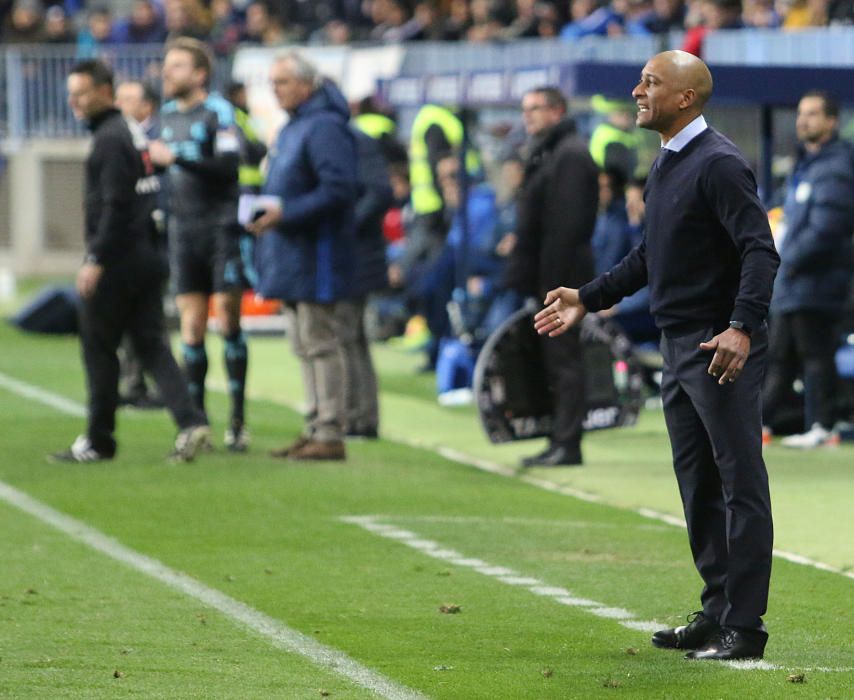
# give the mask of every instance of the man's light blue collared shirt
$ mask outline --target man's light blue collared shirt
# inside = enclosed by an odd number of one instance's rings
[[[676,152],[680,151],[692,140],[707,128],[707,124],[703,116],[699,115],[675,135],[666,145],[662,143],[662,148]]]

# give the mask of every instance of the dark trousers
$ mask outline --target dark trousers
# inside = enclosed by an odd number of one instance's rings
[[[661,343],[664,365],[662,392],[665,417],[672,447],[674,466],[682,500],[694,562],[705,584],[701,597],[704,614],[724,625],[748,629],[764,630],[761,619],[766,610],[771,567],[773,531],[767,472],[762,455],[761,434],[761,393],[768,342],[765,328],[754,331],[749,358],[740,377],[734,382],[722,386],[706,372],[714,353],[698,349],[699,343],[713,337],[715,330],[709,328],[676,337],[663,336]]]
[[[555,399],[552,433],[550,437],[550,443],[574,448],[580,446],[586,407],[583,371],[583,357],[579,329],[572,329],[554,338],[542,335],[541,342],[544,364],[549,384],[553,392]]]
[[[83,360],[87,375],[89,402],[88,421],[88,437],[96,450],[111,454],[115,449],[115,417],[118,401],[119,363],[117,351],[123,335],[127,333],[144,369],[153,378],[163,400],[179,428],[205,423],[205,417],[194,407],[188,391],[186,380],[164,339],[164,322],[161,293],[161,267],[155,260],[141,259],[128,259],[105,269],[93,296],[80,304],[80,332]]]
[[[766,418],[769,424],[792,397],[792,385],[795,379],[802,375],[804,386],[804,428],[809,430],[816,422],[828,430],[833,426],[837,378],[835,362],[835,351],[838,345],[837,331],[838,319],[836,315],[812,311],[801,311],[774,315],[771,320],[769,343],[769,365],[763,395]]]

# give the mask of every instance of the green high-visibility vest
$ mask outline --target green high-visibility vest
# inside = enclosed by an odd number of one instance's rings
[[[412,125],[410,140],[410,173],[411,199],[414,213],[418,215],[430,214],[442,210],[443,201],[434,182],[429,160],[426,133],[431,126],[437,125],[441,128],[453,150],[457,151],[463,146],[464,128],[461,120],[448,109],[435,105],[425,105],[418,113]],[[476,153],[470,148],[466,154],[466,168],[469,173],[476,174],[480,167],[480,160]]]
[[[605,167],[605,160],[607,148],[609,144],[617,142],[623,145],[628,149],[636,152],[641,144],[641,139],[639,134],[624,131],[607,122],[604,122],[596,127],[591,137],[589,149],[594,161],[600,169]]]
[[[264,183],[264,175],[259,164],[252,164],[241,162],[238,167],[238,177],[239,185],[243,187],[261,187]],[[235,106],[234,110],[235,122],[247,140],[253,142],[257,142],[261,141],[251,124],[251,120],[248,114]]]
[[[383,115],[372,113],[357,115],[352,121],[358,129],[367,135],[376,140],[380,139],[383,135],[394,135],[396,128],[395,122],[391,119]]]

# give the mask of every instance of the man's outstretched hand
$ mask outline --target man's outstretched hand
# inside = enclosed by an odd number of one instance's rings
[[[561,335],[578,322],[586,315],[587,311],[580,299],[577,289],[559,287],[548,292],[544,301],[544,308],[535,315],[535,328],[539,335],[548,334],[550,338]]]

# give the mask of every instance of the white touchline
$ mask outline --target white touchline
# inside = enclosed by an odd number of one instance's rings
[[[362,665],[342,652],[324,645],[277,620],[152,558],[135,551],[93,528],[44,504],[10,485],[0,481],[0,500],[34,517],[93,549],[217,610],[226,616],[266,638],[276,647],[302,656],[331,672],[348,679],[355,684],[391,700],[423,700],[425,696],[401,685]],[[86,416],[86,409],[81,404],[13,379],[0,372],[0,384],[18,394],[35,400],[74,416]]]
[[[26,383],[0,372],[0,386],[22,397],[30,399],[46,405],[66,414],[78,417],[85,417],[87,413],[86,407],[82,404],[36,386]]]
[[[519,475],[517,470],[488,460],[477,458],[450,447],[438,446],[427,441],[414,439],[385,432],[384,437],[390,441],[433,452],[451,461],[473,467],[479,470],[518,480],[541,489],[593,503],[600,503],[624,510],[629,510],[638,514],[645,518],[682,528],[686,527],[684,519],[647,508],[633,509],[612,505],[599,495],[552,482],[548,480],[529,475]],[[774,556],[788,561],[845,577],[854,580],[854,571],[849,571],[794,553],[783,550],[773,549]],[[298,403],[273,399],[267,396],[256,396],[249,392],[252,398],[287,407],[300,413],[303,409]],[[208,382],[209,387],[224,393],[224,386],[217,386],[215,382]]]
[[[351,515],[338,518],[343,522],[357,526],[371,533],[407,546],[433,558],[458,566],[470,569],[508,585],[524,588],[536,595],[551,599],[560,604],[578,608],[597,617],[614,620],[622,626],[635,631],[651,632],[665,628],[664,624],[651,620],[638,620],[632,612],[622,608],[608,606],[593,600],[574,596],[566,588],[550,585],[536,578],[526,576],[508,568],[489,564],[480,559],[468,557],[437,542],[412,531],[406,530],[389,523],[383,523],[380,519],[390,519],[394,516],[366,515]],[[733,661],[723,662],[725,666],[737,670],[783,670],[805,672],[837,672],[848,673],[854,671],[852,667],[832,668],[819,667],[790,669],[764,661]]]
[[[563,605],[581,608],[593,615],[616,620],[620,624],[631,629],[638,629],[639,624],[644,629],[658,630],[665,626],[655,621],[638,621],[634,614],[627,610],[611,607],[593,600],[574,596],[571,592],[562,587],[552,586],[534,577],[526,576],[512,569],[487,563],[481,559],[469,557],[455,550],[408,530],[403,529],[391,524],[380,522],[380,516],[368,515],[366,516],[341,516],[343,522],[356,525],[373,534],[396,541],[433,558],[458,566],[471,569],[510,586],[522,587],[539,596],[549,598]]]
[[[600,496],[556,484],[529,476],[518,477],[516,471],[488,461],[474,458],[452,449],[442,447],[436,448],[426,443],[399,437],[391,437],[394,442],[432,451],[453,461],[506,477],[515,478],[540,488],[590,502],[604,502]],[[77,416],[86,416],[86,410],[83,405],[54,393],[29,384],[0,373],[0,385],[23,397],[32,399],[66,413]],[[854,573],[787,551],[775,549],[774,555],[785,560],[843,576],[854,580]],[[633,511],[642,516],[682,528],[686,527],[684,520],[671,515],[659,513],[650,509],[643,508]],[[660,623],[628,620],[620,620],[621,624],[631,630],[652,631],[659,628]],[[508,575],[511,571],[502,567],[485,566],[474,569],[489,576]],[[729,662],[738,668],[776,668],[762,662]],[[375,523],[361,526],[380,535],[384,529],[396,529],[391,526]],[[831,668],[799,669],[826,672],[851,672],[854,668]],[[460,554],[451,550],[440,550],[441,554],[449,555],[449,560],[463,558]],[[262,400],[287,406],[296,411],[295,404],[261,397]],[[319,643],[307,637],[314,645]],[[408,697],[421,697],[416,693]],[[438,554],[431,550],[431,556]],[[562,601],[578,599],[569,598]],[[415,692],[403,689],[410,693]]]
[[[276,647],[304,657],[334,674],[345,677],[357,685],[391,700],[422,700],[425,696],[401,685],[362,665],[336,649],[326,646],[275,619],[152,558],[137,552],[95,529],[40,502],[0,480],[0,500],[32,516],[93,549],[190,597],[203,603],[264,637]]]

